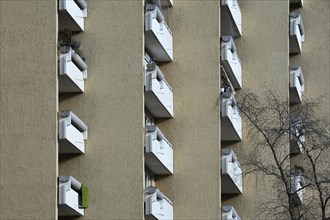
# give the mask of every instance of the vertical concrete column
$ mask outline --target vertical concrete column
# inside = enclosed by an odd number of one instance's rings
[[[85,82],[85,93],[76,95],[68,94],[60,96],[60,110],[68,109],[72,111],[88,125],[88,139],[86,143],[85,154],[77,156],[60,156],[59,165],[59,175],[71,175],[89,187],[89,206],[86,210],[83,218],[90,219],[142,219],[144,211],[144,159],[144,152],[143,143],[144,137],[143,62],[144,58],[143,37],[144,20],[143,5],[143,0],[135,1],[89,1],[88,16],[85,20],[85,31],[74,37],[81,40],[81,48],[85,55],[88,68],[88,78]]]
[[[56,26],[57,20],[57,4],[55,0],[43,1],[38,0],[28,1],[0,1],[0,138],[0,145],[1,149],[0,164],[1,191],[0,202],[0,219],[56,219],[57,215],[56,211],[57,155],[57,56],[56,52],[57,42],[57,30]]]
[[[157,180],[156,184],[174,204],[174,219],[219,219],[221,214],[220,209],[220,148],[219,91],[220,86],[219,79],[220,64],[219,12],[220,8],[219,1],[191,1],[181,0],[174,2],[174,7],[168,10],[168,16],[167,21],[173,33],[174,45],[174,63],[165,64],[161,67],[174,92],[174,118],[157,123],[173,145],[174,155],[174,175]]]

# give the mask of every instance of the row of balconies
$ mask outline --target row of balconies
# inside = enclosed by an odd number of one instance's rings
[[[221,75],[222,81],[220,97],[221,104],[220,108],[221,120],[221,142],[228,141],[241,141],[242,137],[242,121],[235,97],[235,90],[238,90],[242,89],[242,66],[237,51],[234,39],[242,36],[242,15],[237,0],[221,0],[221,49],[220,53],[221,59]],[[235,154],[232,150],[228,148],[222,149],[221,162],[221,194],[241,194],[243,189],[242,186],[242,170]],[[222,208],[222,220],[240,220],[240,218],[234,208],[235,207],[224,205]]]
[[[144,63],[144,86],[145,108],[148,113],[146,125],[145,148],[145,166],[152,175],[173,175],[173,147],[162,132],[154,122],[155,119],[164,118],[172,118],[174,113],[173,108],[173,92],[163,73],[156,62],[169,62],[173,61],[173,40],[172,33],[165,21],[165,18],[162,12],[162,7],[166,7],[173,6],[173,0],[162,0],[160,1],[152,0],[146,4],[145,13],[145,28],[144,32],[145,40],[145,49],[146,53]],[[157,188],[146,182],[145,209],[145,219],[160,220],[168,220],[173,219],[173,203]]]
[[[59,93],[79,93],[84,92],[84,81],[87,77],[87,65],[80,55],[69,45],[59,47],[59,65],[58,69],[59,75]],[[85,152],[85,141],[87,138],[88,126],[71,111],[61,111],[59,115],[59,129],[58,134],[59,154],[81,154]],[[84,211],[88,206],[88,191],[86,186],[71,176],[58,176],[58,216],[84,216]],[[73,32],[79,32],[84,31],[84,18],[87,17],[87,4],[85,0],[58,0],[58,17],[59,31],[64,32],[68,31]]]

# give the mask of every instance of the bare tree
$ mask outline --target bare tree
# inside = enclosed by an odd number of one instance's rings
[[[328,119],[324,119],[319,116],[318,112],[320,105],[320,101],[316,100],[305,100],[300,104],[289,108],[288,98],[268,90],[260,97],[250,92],[239,92],[237,105],[243,117],[247,119],[247,124],[251,143],[255,147],[244,156],[245,174],[262,173],[273,178],[273,186],[277,193],[271,200],[263,203],[263,210],[276,219],[289,219],[293,220],[308,219],[330,219],[329,206],[330,195],[329,150],[329,130]],[[290,164],[295,158],[299,158],[299,165]],[[290,148],[287,146],[290,142]],[[302,153],[298,155],[294,154]]]

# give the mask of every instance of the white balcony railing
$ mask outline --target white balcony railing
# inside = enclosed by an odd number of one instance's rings
[[[230,91],[229,87],[221,89],[223,90],[221,94],[221,141],[240,141],[242,137],[242,120],[237,106],[236,105],[237,103],[232,92]]]
[[[290,14],[290,43],[289,41],[290,47],[290,53],[296,54],[302,52],[302,42],[304,42],[305,34],[302,18],[300,12],[296,11],[295,11]]]
[[[156,175],[160,175],[173,174],[173,150],[172,146],[157,126],[147,126],[146,133],[145,161],[146,165],[151,172]]]
[[[58,9],[59,27],[59,31],[63,31],[66,29],[68,29],[74,32],[79,31],[84,31],[84,18],[87,17],[87,4],[85,0],[58,0]]]
[[[242,170],[235,154],[232,150],[228,148],[224,148],[223,150],[222,148],[221,169],[221,193],[224,194],[241,194],[242,192]]]
[[[293,154],[298,154],[302,153],[303,149],[303,146],[302,146],[305,142],[305,134],[304,136],[305,131],[303,123],[300,116],[296,116],[292,118],[290,129],[290,153]]]
[[[228,35],[235,37],[240,37],[242,34],[242,17],[240,8],[238,3],[237,0],[221,0],[221,36]]]
[[[172,33],[166,23],[163,15],[160,9],[154,4],[146,4],[145,23],[145,47],[146,51],[150,54],[154,61],[163,62],[173,61],[173,40]]]
[[[69,111],[61,111],[60,115],[59,124],[59,153],[62,154],[75,154],[84,153],[85,151],[85,145],[84,140],[88,139],[87,138],[87,135],[88,129],[87,125],[76,116],[73,112]]]
[[[65,93],[84,92],[84,81],[87,77],[87,65],[82,59],[72,48],[67,46],[64,46],[60,48],[59,66],[59,92],[61,93]]]
[[[58,194],[58,215],[61,216],[83,216],[84,214],[84,209],[87,208],[88,204],[88,194],[87,187],[82,184],[74,178],[71,176],[59,176],[58,181],[59,179]]]
[[[302,94],[304,90],[304,79],[302,71],[300,65],[295,64],[290,67],[290,104],[300,103],[302,100]]]
[[[157,188],[153,187],[148,187],[146,188],[145,209],[145,219],[148,220],[173,220],[173,205],[171,201],[162,193]]]
[[[304,186],[304,177],[302,171],[299,169],[294,169],[292,170],[291,171],[291,192],[293,196],[293,201],[296,206],[301,205],[303,202],[304,195],[305,189],[303,188]]]
[[[303,0],[290,0],[289,2],[291,7],[291,5],[294,6],[303,7]]]
[[[231,82],[231,83],[235,89],[241,89],[242,87],[242,68],[240,60],[237,54],[237,52],[235,44],[233,38],[230,36],[222,36],[221,47],[221,63],[225,70]]]
[[[172,89],[169,85],[165,79],[163,74],[159,68],[155,63],[151,63],[146,65],[145,80],[145,93],[144,91],[145,99],[145,105],[149,112],[156,118],[169,118],[173,117],[173,94]]]
[[[232,206],[223,206],[222,211],[222,220],[241,220],[236,211]]]

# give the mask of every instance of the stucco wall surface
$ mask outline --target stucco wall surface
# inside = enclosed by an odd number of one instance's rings
[[[191,1],[181,0],[174,2],[174,7],[168,10],[167,22],[173,32],[174,44],[174,62],[161,66],[163,73],[173,89],[174,95],[174,118],[169,120],[157,122],[159,126],[173,146],[174,152],[174,175],[156,181],[157,186],[169,197],[174,204],[174,219],[220,219],[220,212],[220,147],[219,92],[220,85],[219,80],[219,62],[220,56],[219,45],[219,1]]]
[[[57,215],[56,210],[57,141],[57,86],[56,43],[57,39],[56,20],[56,0],[42,1],[37,0],[29,1],[13,1],[0,1],[0,115],[0,145],[1,149],[0,162],[1,187],[0,200],[0,219],[55,219]]]
[[[74,37],[81,40],[81,48],[85,55],[88,66],[88,78],[85,82],[85,93],[76,95],[60,95],[60,110],[70,109],[87,124],[89,128],[84,155],[72,156],[60,156],[59,175],[71,175],[89,187],[89,206],[86,210],[84,219],[142,219],[144,211],[143,207],[144,185],[144,157],[143,140],[144,134],[143,67],[144,52],[143,43],[143,1],[89,1],[88,16],[85,20],[85,31]]]

